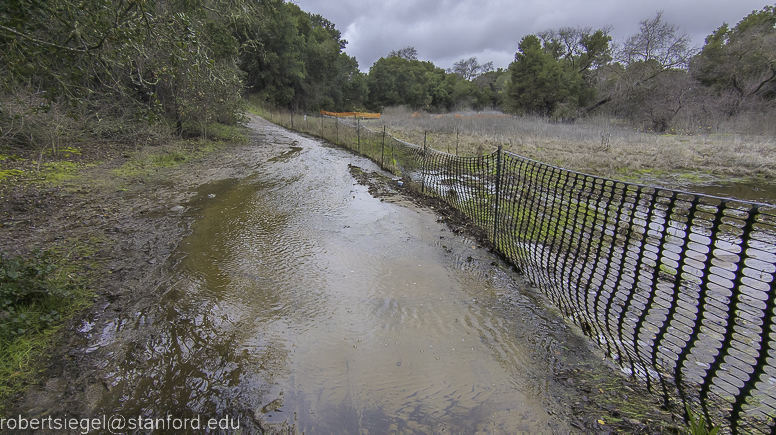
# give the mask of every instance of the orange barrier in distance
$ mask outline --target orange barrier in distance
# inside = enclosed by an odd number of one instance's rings
[[[339,117],[353,118],[353,117],[369,119],[379,119],[381,114],[379,113],[354,112],[330,112],[322,110],[320,112],[321,115]]]

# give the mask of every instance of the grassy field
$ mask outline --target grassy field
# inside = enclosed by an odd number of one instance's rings
[[[755,179],[761,182],[776,183],[776,135],[762,135],[746,134],[747,131],[757,131],[757,120],[751,120],[750,125],[743,125],[734,132],[732,126],[713,126],[690,131],[681,130],[658,133],[637,130],[623,122],[600,118],[587,118],[572,124],[553,123],[541,118],[509,116],[498,112],[462,113],[439,115],[421,113],[399,108],[388,108],[379,120],[365,120],[362,124],[377,129],[385,125],[388,131],[398,138],[420,145],[426,140],[427,145],[438,150],[460,155],[474,155],[493,152],[500,144],[506,150],[522,156],[568,169],[611,178],[642,182],[656,182],[667,185],[680,184],[697,184],[738,179]]]

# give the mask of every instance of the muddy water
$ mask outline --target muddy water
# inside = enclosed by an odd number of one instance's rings
[[[274,127],[264,126],[272,147],[257,149],[254,174],[241,180],[226,180],[201,186],[187,211],[195,219],[191,235],[182,242],[169,286],[160,289],[162,302],[135,315],[131,327],[150,330],[150,338],[131,352],[131,357],[119,367],[102,408],[149,416],[199,414],[240,419],[243,430],[291,430],[309,433],[421,433],[493,431],[517,433],[570,432],[570,427],[557,417],[559,404],[552,398],[546,381],[552,360],[535,357],[536,343],[557,343],[538,325],[524,325],[522,330],[481,302],[482,296],[520,291],[505,271],[480,272],[476,265],[492,259],[471,240],[451,234],[432,211],[378,200],[351,178],[349,165],[375,170],[371,162],[313,140]],[[514,308],[526,319],[542,317],[529,304]]]
[[[731,184],[711,186],[693,186],[684,190],[726,198],[732,198],[769,204],[776,204],[776,186],[764,183],[759,185],[744,183],[731,183]]]

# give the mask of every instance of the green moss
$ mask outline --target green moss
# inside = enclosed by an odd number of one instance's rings
[[[81,155],[81,149],[67,146],[65,147],[57,148],[56,150],[48,148],[45,150],[45,154],[66,157],[70,157],[73,155]]]
[[[248,143],[248,136],[245,127],[239,126],[229,126],[217,123],[212,123],[207,126],[207,135],[210,140],[235,143]]]
[[[13,161],[26,161],[26,159],[22,158],[19,156],[15,154],[14,155],[0,154],[0,162],[8,160]]]
[[[143,163],[135,160],[131,160],[120,167],[120,168],[112,170],[112,173],[116,176],[124,178],[130,178],[145,175],[149,172],[145,167]]]
[[[648,182],[653,182],[658,179],[667,179],[676,175],[667,171],[650,168],[635,169],[627,167],[615,168],[616,178],[622,181],[626,181],[634,183],[645,184],[651,184]]]
[[[201,140],[199,141],[183,141],[158,149],[145,150],[134,153],[130,160],[125,163],[119,168],[112,171],[114,175],[125,178],[144,177],[149,175],[157,169],[174,167],[180,164],[203,157],[223,148],[225,142],[219,142],[208,140]]]
[[[188,153],[181,151],[176,150],[168,153],[156,155],[151,156],[151,163],[153,167],[173,167],[190,159],[190,157]]]
[[[4,179],[23,175],[25,171],[14,169],[9,169],[5,170],[0,170],[0,180],[4,180]]]
[[[47,182],[58,183],[73,180],[71,179],[78,177],[79,170],[95,165],[93,164],[76,163],[67,161],[57,161],[53,162],[45,163],[41,169],[41,173]]]
[[[665,171],[651,168],[647,168],[649,169],[642,169],[634,170],[633,173],[639,175],[646,176],[659,177],[668,175],[669,173]]]
[[[63,171],[65,172],[74,171],[77,167],[76,163],[65,161],[59,161],[55,162],[45,163],[45,168],[52,171]]]
[[[676,176],[677,180],[682,182],[689,183],[694,183],[699,184],[708,181],[710,175],[695,172],[697,173],[683,173]]]

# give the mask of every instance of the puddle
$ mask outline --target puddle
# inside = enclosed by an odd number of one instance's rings
[[[768,184],[757,185],[741,183],[733,184],[707,186],[693,186],[683,190],[709,195],[726,198],[734,198],[747,201],[751,201],[770,204],[776,204],[776,185]]]

